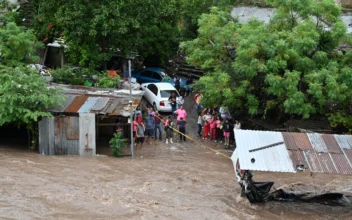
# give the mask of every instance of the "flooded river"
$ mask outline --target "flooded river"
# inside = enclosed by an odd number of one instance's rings
[[[135,160],[128,157],[118,158],[103,156],[90,157],[68,156],[44,156],[28,151],[24,143],[18,143],[14,140],[0,140],[0,219],[159,219],[274,219],[352,219],[352,207],[335,207],[317,204],[304,204],[271,202],[264,204],[252,205],[244,198],[240,197],[240,189],[236,181],[231,160],[204,148],[204,143],[226,154],[231,155],[231,151],[225,151],[222,146],[213,143],[197,142],[176,143],[167,145],[162,142],[156,142],[152,145],[145,145],[142,149],[137,150]],[[352,194],[352,176],[313,175],[301,174],[256,173],[254,180],[275,181],[275,188],[283,187],[289,190],[294,189],[303,192],[324,192],[331,191]],[[189,126],[188,134],[195,135],[192,129],[195,125],[195,118],[188,118]],[[110,150],[100,148],[96,150],[101,154]]]
[[[43,156],[21,149],[11,147],[0,144],[0,219],[306,219],[352,219],[352,208],[327,206],[318,204],[301,204],[273,202],[252,206],[247,200],[239,196],[240,189],[235,179],[232,162],[230,160],[193,143],[178,143],[166,145],[157,142],[154,146],[145,145],[143,149],[137,151],[135,159],[127,158],[116,158],[103,156],[91,157],[61,156]],[[307,185],[312,186],[310,191],[335,190],[339,192],[352,192],[352,177],[325,176],[325,175],[312,177],[308,175],[275,174],[256,174],[256,180],[276,180],[275,186],[290,188],[290,183],[304,183],[297,188],[307,189]]]

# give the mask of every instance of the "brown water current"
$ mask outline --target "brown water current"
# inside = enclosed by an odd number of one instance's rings
[[[236,182],[232,161],[201,146],[207,144],[231,156],[231,151],[224,150],[223,146],[212,143],[197,143],[190,141],[183,143],[166,144],[158,141],[137,150],[135,160],[129,157],[117,158],[106,156],[87,157],[71,156],[45,156],[27,151],[25,146],[7,141],[0,140],[0,219],[182,219],[296,219],[352,219],[352,207],[335,207],[317,204],[306,204],[271,202],[253,205],[240,196],[240,188]],[[266,173],[256,173],[254,180],[275,181],[274,187],[305,192],[309,191],[315,193],[331,191],[352,194],[352,176],[347,176],[296,174]],[[109,151],[100,147],[96,150],[101,153]]]
[[[232,162],[228,159],[190,142],[165,145],[163,142],[155,142],[154,146],[146,145],[136,152],[136,158],[116,158],[103,156],[91,157],[67,156],[44,156],[23,150],[15,149],[0,144],[0,219],[157,219],[336,219],[352,219],[352,207],[334,207],[317,204],[303,204],[270,202],[265,204],[251,205],[245,198],[239,197],[240,189],[235,179]],[[275,186],[301,191],[320,192],[331,191],[352,193],[352,177],[348,176],[315,175],[299,174],[259,173],[255,176],[255,180],[275,181]]]

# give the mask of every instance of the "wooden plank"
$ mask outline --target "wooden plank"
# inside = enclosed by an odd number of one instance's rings
[[[79,131],[80,135],[79,142],[79,154],[82,155],[95,155],[96,153],[96,145],[95,124],[95,114],[91,113],[80,113],[79,116]]]

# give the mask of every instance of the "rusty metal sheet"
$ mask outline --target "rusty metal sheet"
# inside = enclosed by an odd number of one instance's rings
[[[345,149],[352,149],[352,139],[350,135],[337,135],[335,134],[334,136],[337,142],[340,147],[340,148]]]
[[[79,140],[79,118],[77,117],[66,117],[66,123],[65,121],[66,131],[66,136],[67,140]]]
[[[90,113],[90,112],[94,105],[98,102],[99,98],[100,97],[88,97],[88,98],[78,111],[80,113]]]
[[[311,150],[313,149],[311,144],[308,138],[307,134],[303,133],[292,133],[292,135],[295,141],[297,147],[302,150]]]
[[[352,174],[352,168],[348,162],[344,154],[330,154],[333,159],[334,162],[338,171],[338,173],[343,174]]]
[[[329,153],[317,153],[317,158],[318,156],[319,161],[324,173],[337,173],[337,171],[335,165],[330,156]]]
[[[88,98],[88,96],[84,95],[79,95],[81,96],[77,96],[73,101],[64,111],[65,112],[71,112],[76,113],[85,102]]]
[[[321,139],[321,135],[316,133],[307,133],[307,135],[309,139],[314,150],[318,152],[323,152],[327,153],[328,151],[328,150],[322,138]]]
[[[106,113],[110,113],[113,112],[117,105],[118,105],[119,101],[118,99],[114,99],[108,107],[107,105],[106,112]]]
[[[290,150],[298,150],[298,148],[294,139],[292,133],[286,132],[282,132],[282,135],[284,139],[285,145],[286,143],[286,148]]]
[[[333,153],[342,153],[342,152],[334,136],[330,134],[322,134],[321,137],[323,140],[328,150],[328,152]]]
[[[309,169],[312,172],[323,172],[323,170],[320,164],[319,159],[317,156],[316,152],[312,150],[308,151],[304,151],[303,153],[307,163],[308,163]]]
[[[106,106],[110,99],[111,98],[101,97],[100,97],[97,103],[93,106],[91,110],[94,111],[101,111]]]
[[[289,150],[288,153],[289,151],[290,158],[291,158],[294,169],[298,170],[297,169],[297,167],[302,165],[305,167],[303,168],[309,169],[309,167],[307,163],[303,154],[303,151],[297,150]]]

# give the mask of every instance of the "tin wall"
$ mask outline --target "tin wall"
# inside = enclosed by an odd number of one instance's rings
[[[39,123],[39,153],[45,155],[79,155],[79,117],[57,117],[55,118],[43,118]]]

